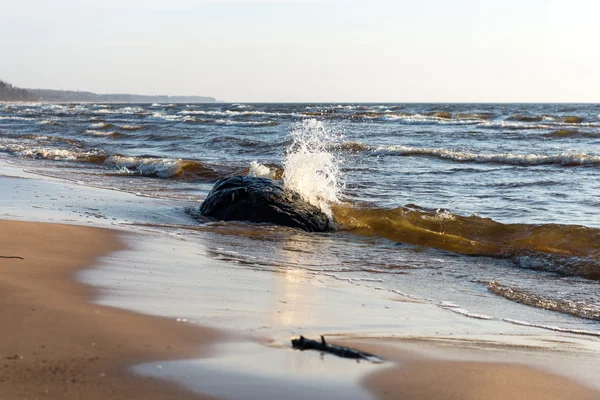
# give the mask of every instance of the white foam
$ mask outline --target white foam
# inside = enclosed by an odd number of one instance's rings
[[[507,153],[488,154],[437,148],[427,148],[413,147],[398,145],[400,146],[380,146],[375,149],[377,152],[403,156],[431,156],[443,159],[465,162],[490,163],[516,165],[543,165],[554,164],[570,166],[579,165],[600,165],[600,156],[576,153],[563,153],[546,155],[542,154],[529,154]]]
[[[421,216],[422,219],[431,220],[453,220],[455,219],[455,215],[450,212],[449,210],[443,209],[436,209],[435,211],[435,215],[432,216],[424,215]]]
[[[579,334],[584,335],[595,336],[600,337],[600,331],[593,331],[577,329],[562,328],[560,327],[546,325],[530,323],[529,322],[511,319],[506,318],[502,321],[518,325],[538,328],[555,331],[557,332]]]
[[[451,311],[458,314],[463,315],[467,317],[485,320],[490,320],[493,318],[486,315],[469,312],[469,311],[451,302],[446,301],[442,301],[439,305],[440,308]]]
[[[273,179],[276,173],[269,168],[261,164],[256,161],[251,161],[249,169],[248,176],[263,178],[268,178]]]
[[[183,119],[182,116],[178,115],[171,115],[165,114],[161,112],[154,112],[153,114],[152,112],[152,117],[157,118],[164,119],[162,120],[172,121],[181,120]]]
[[[328,150],[333,142],[341,142],[342,136],[325,127],[324,123],[312,118],[298,123],[294,126],[291,133],[293,141],[286,151],[283,163],[284,167],[283,178],[285,186],[299,193],[306,201],[319,208],[331,218],[333,213],[329,204],[339,202],[339,197],[344,185],[343,179],[340,169],[340,160],[335,157],[333,153]]]
[[[265,126],[276,125],[278,122],[270,120],[266,121],[238,121],[223,119],[217,119],[213,121],[213,123],[222,125],[245,126]],[[194,118],[192,117],[186,116],[185,118]],[[212,122],[208,121],[206,122]]]
[[[220,116],[234,117],[237,116],[279,116],[290,115],[283,113],[275,112],[255,111],[251,111],[219,110],[184,110],[179,112],[179,114],[188,115],[197,115]]]
[[[43,120],[38,123],[41,125],[53,125],[58,124],[58,121],[56,120]]]
[[[4,151],[21,157],[53,160],[60,161],[74,161],[80,158],[96,154],[93,152],[80,152],[63,149],[39,147],[29,147],[25,145],[17,144],[5,144],[0,146],[0,151]]]
[[[9,120],[28,121],[32,121],[35,119],[33,118],[24,117],[16,116],[0,116],[0,120]]]
[[[111,125],[105,122],[99,122],[90,125],[89,128],[94,129],[103,129],[111,126]]]
[[[130,157],[117,155],[113,155],[105,160],[105,164],[112,165],[118,168],[121,172],[131,174],[137,174],[147,176],[156,176],[166,178],[177,175],[180,171],[182,160],[176,159]]]
[[[139,125],[125,125],[121,126],[121,129],[129,131],[139,130],[143,129],[143,126]]]

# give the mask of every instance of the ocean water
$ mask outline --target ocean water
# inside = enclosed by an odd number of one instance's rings
[[[600,104],[78,104],[0,103],[0,151],[13,163],[40,175],[67,179],[80,185],[106,188],[161,200],[162,218],[145,217],[142,211],[126,223],[202,241],[213,259],[250,270],[273,271],[298,270],[367,287],[409,301],[424,303],[467,318],[600,337],[600,199]],[[328,214],[336,229],[317,234],[268,225],[195,219],[190,216],[217,180],[236,173],[277,178]]]

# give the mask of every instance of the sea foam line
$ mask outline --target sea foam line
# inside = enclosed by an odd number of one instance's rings
[[[600,165],[600,156],[577,153],[563,153],[547,155],[533,154],[504,153],[494,154],[484,154],[467,151],[463,151],[435,148],[425,148],[413,147],[398,145],[400,146],[379,146],[374,149],[375,153],[402,156],[428,156],[448,160],[463,162],[488,163],[515,165],[560,165],[567,166],[590,165]]]

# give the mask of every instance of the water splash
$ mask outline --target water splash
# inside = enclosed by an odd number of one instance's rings
[[[274,179],[275,177],[275,171],[273,171],[268,167],[259,163],[256,161],[251,161],[249,168],[248,176],[263,178],[267,178]]]
[[[297,192],[307,201],[320,209],[332,219],[332,212],[330,204],[339,202],[339,198],[344,186],[344,180],[340,170],[341,161],[340,157],[331,152],[332,144],[341,143],[343,136],[333,129],[328,129],[322,122],[315,119],[307,119],[295,125],[291,133],[293,141],[286,151],[284,159],[284,166],[283,179],[286,187]]]

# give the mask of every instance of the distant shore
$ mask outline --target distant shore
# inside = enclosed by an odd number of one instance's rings
[[[59,90],[49,89],[35,89],[19,88],[0,80],[0,102],[10,102],[15,101],[30,102],[34,101],[49,102],[61,102],[65,103],[74,102],[126,103],[213,103],[217,101],[214,97],[204,96],[180,96],[158,95],[144,95],[119,93],[111,94],[101,94],[85,91]]]

